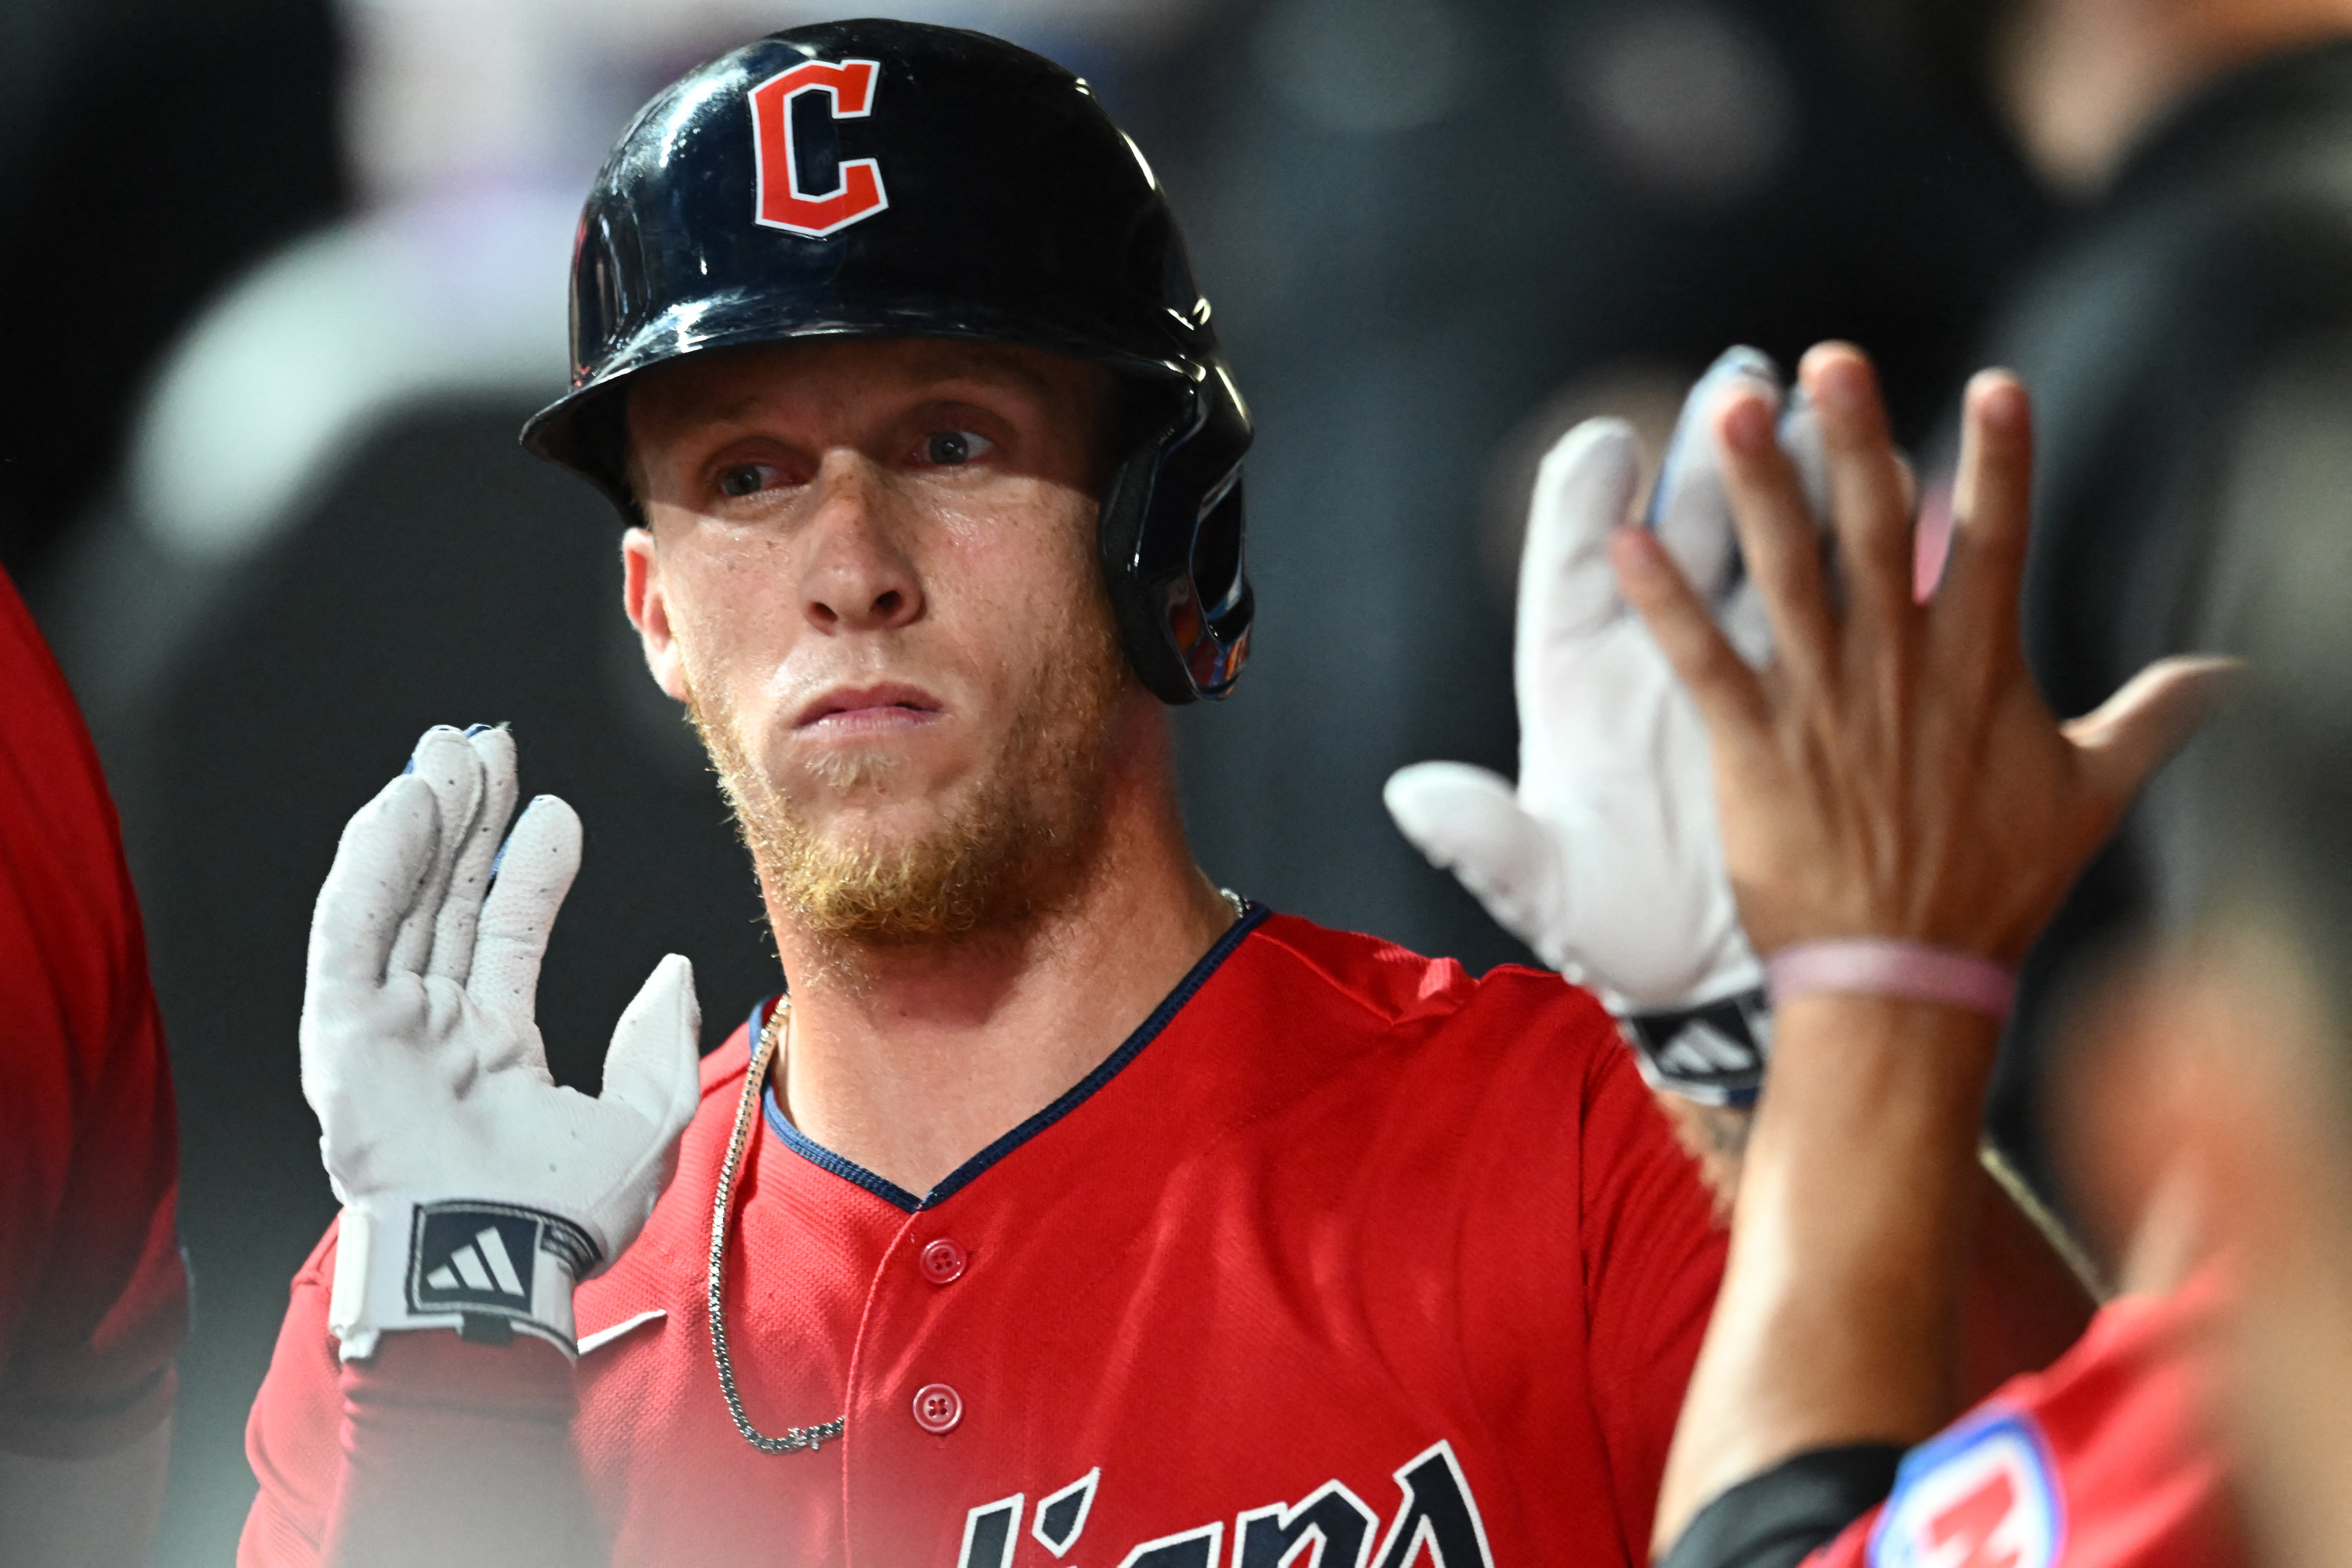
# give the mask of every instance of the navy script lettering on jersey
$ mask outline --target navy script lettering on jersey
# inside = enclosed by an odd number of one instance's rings
[[[1275,1502],[1240,1512],[1234,1520],[1232,1568],[1495,1568],[1474,1496],[1450,1444],[1441,1439],[1393,1472],[1402,1498],[1384,1534],[1376,1535],[1380,1517],[1339,1479],[1330,1479],[1296,1503]],[[1027,1493],[1017,1493],[971,1508],[967,1515],[958,1568],[1010,1568],[1026,1509]],[[1134,1545],[1118,1561],[1118,1568],[1219,1568],[1226,1528],[1221,1520]],[[1038,1501],[1030,1533],[1058,1558],[1076,1546],[1102,1472],[1098,1468]]]

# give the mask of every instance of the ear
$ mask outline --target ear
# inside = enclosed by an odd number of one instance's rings
[[[663,691],[680,703],[688,698],[682,655],[669,619],[657,548],[653,534],[643,527],[632,527],[625,532],[622,542],[625,610],[638,633],[649,669]]]

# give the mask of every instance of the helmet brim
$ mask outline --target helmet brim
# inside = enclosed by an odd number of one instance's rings
[[[625,511],[631,509],[625,471],[625,433],[618,399],[630,380],[648,370],[696,354],[820,340],[940,339],[1025,346],[1102,364],[1126,378],[1180,390],[1193,382],[1192,371],[1181,360],[1153,360],[1121,347],[1109,337],[1070,331],[1068,324],[1029,320],[961,301],[906,298],[840,300],[832,310],[781,319],[773,300],[746,289],[735,297],[697,300],[656,317],[604,361],[594,374],[527,420],[520,438],[524,449],[590,479]]]

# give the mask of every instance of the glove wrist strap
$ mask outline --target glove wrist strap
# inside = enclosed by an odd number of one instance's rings
[[[1672,1008],[1621,1011],[1617,1021],[1650,1087],[1703,1104],[1735,1108],[1751,1105],[1758,1096],[1769,1059],[1771,1026],[1770,1007],[1764,990],[1751,986],[1711,1000]]]
[[[544,1339],[572,1358],[577,1354],[572,1297],[578,1279],[592,1270],[602,1251],[576,1222],[546,1211],[491,1200],[428,1198],[409,1194],[371,1194],[347,1205],[341,1215],[329,1324],[346,1360],[371,1357],[382,1332],[452,1328],[467,1339],[503,1343],[519,1331]]]

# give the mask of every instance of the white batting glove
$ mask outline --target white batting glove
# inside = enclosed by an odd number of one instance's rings
[[[1642,621],[1621,602],[1605,551],[1611,531],[1628,517],[1641,477],[1639,440],[1622,421],[1596,418],[1570,430],[1542,461],[1532,500],[1520,576],[1514,661],[1521,739],[1517,785],[1481,768],[1443,761],[1409,765],[1390,778],[1383,797],[1401,831],[1435,864],[1452,870],[1496,921],[1570,978],[1591,986],[1620,1019],[1651,1083],[1709,1103],[1746,1103],[1760,1083],[1769,1032],[1759,963],[1744,932],[1724,867],[1706,734],[1695,707]],[[1770,637],[1757,593],[1741,570],[1710,416],[1732,385],[1751,386],[1779,402],[1778,369],[1756,350],[1733,349],[1692,388],[1660,470],[1648,521],[1744,656],[1759,665],[1770,657]],[[1780,437],[1818,500],[1822,460],[1817,420],[1801,405],[1784,416]]]
[[[350,820],[314,912],[300,1039],[304,1093],[322,1125],[321,1156],[343,1209],[330,1321],[346,1360],[372,1355],[382,1331],[445,1328],[495,1343],[528,1331],[575,1354],[572,1289],[614,1260],[640,1231],[674,1168],[677,1142],[698,1103],[698,1010],[688,960],[666,956],[625,1013],[613,1037],[598,1099],[553,1084],[533,1015],[540,964],[552,921],[578,868],[582,829],[572,808],[553,796],[535,799],[500,844],[516,796],[514,744],[506,731],[434,729],[422,739],[409,768]]]

